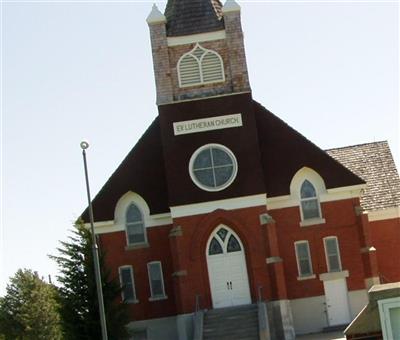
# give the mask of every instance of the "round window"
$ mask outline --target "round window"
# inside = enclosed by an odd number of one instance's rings
[[[208,144],[198,149],[192,156],[189,165],[190,175],[194,183],[203,190],[210,191],[219,191],[224,189],[230,185],[236,177],[237,171],[237,164],[235,156],[230,150],[223,146],[218,144]]]

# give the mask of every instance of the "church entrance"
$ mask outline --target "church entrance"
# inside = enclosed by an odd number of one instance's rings
[[[246,304],[250,304],[251,300],[247,270],[244,248],[239,238],[231,229],[224,225],[219,225],[211,235],[207,245],[207,261],[210,284],[213,306],[213,308],[219,308]]]

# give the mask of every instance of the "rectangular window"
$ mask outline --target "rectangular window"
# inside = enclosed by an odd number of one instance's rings
[[[302,277],[309,276],[313,275],[312,265],[311,260],[309,246],[308,241],[298,241],[296,242],[295,243],[295,247],[299,276]]]
[[[161,262],[157,261],[156,262],[152,262],[148,263],[148,271],[149,279],[151,294],[151,298],[154,299],[164,298],[166,297],[164,288],[163,275],[162,271]]]
[[[124,266],[119,268],[119,272],[120,282],[122,288],[122,292],[121,293],[123,302],[128,303],[130,303],[137,302],[136,297],[135,289],[134,285],[133,272],[132,266]]]
[[[342,270],[340,256],[337,237],[327,237],[325,238],[324,239],[324,243],[326,259],[328,270],[328,272],[335,272],[340,271]]]

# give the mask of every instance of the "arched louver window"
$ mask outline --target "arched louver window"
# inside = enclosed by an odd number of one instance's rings
[[[127,241],[129,245],[134,244],[146,243],[146,238],[145,227],[142,213],[138,207],[132,202],[127,209],[126,214],[126,225]]]
[[[317,197],[316,191],[313,185],[309,180],[305,180],[302,184],[300,191],[301,201],[301,208],[302,212],[303,220],[314,218],[321,218],[320,210],[320,206],[319,201]]]
[[[223,62],[219,54],[213,51],[204,48],[197,44],[193,50],[183,55],[178,62],[178,70],[179,86],[184,87],[204,84],[217,82],[221,82],[225,80]]]

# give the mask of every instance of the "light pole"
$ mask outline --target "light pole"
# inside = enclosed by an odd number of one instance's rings
[[[83,140],[80,144],[82,151],[84,165],[86,186],[88,202],[90,223],[91,227],[92,243],[93,257],[96,283],[99,309],[101,328],[102,336],[102,340],[108,340],[106,323],[102,287],[100,268],[97,243],[94,228],[92,203],[91,202],[89,183],[87,164],[86,157],[86,150],[89,146],[89,142]]]

